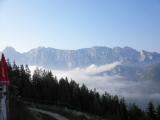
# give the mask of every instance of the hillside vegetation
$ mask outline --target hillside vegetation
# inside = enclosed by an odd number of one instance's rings
[[[57,80],[57,77],[52,75],[53,74],[49,71],[38,69],[35,70],[33,76],[31,77],[30,71],[27,65],[24,67],[23,65],[19,66],[18,66],[14,63],[12,66],[9,62],[9,76],[11,79],[11,86],[15,86],[13,88],[15,93],[14,94],[22,101],[28,101],[34,103],[44,104],[51,105],[55,105],[60,107],[64,107],[86,113],[95,115],[100,116],[105,119],[116,120],[150,120],[150,119],[154,120],[159,119],[160,111],[160,107],[154,108],[154,104],[150,103],[148,109],[144,111],[137,107],[139,106],[133,105],[127,106],[124,99],[117,96],[115,96],[109,95],[106,91],[104,94],[100,95],[96,90],[97,89],[91,90],[89,90],[84,84],[81,86],[73,80],[69,82],[67,78],[62,78],[59,80]]]

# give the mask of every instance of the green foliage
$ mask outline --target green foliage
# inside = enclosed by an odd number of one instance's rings
[[[128,112],[129,114],[129,120],[148,120],[148,119],[144,111],[142,111],[139,107],[138,109],[138,105],[137,107],[134,103],[133,105],[131,105]]]
[[[157,120],[160,120],[160,105],[158,105],[156,109],[157,116]]]
[[[73,80],[72,79],[69,83],[67,76],[66,79],[62,78],[58,81],[56,76],[53,76],[51,71],[47,71],[40,69],[37,68],[34,72],[32,77],[31,78],[31,73],[27,64],[24,68],[24,65],[18,66],[14,63],[13,65],[9,64],[9,76],[11,80],[11,86],[13,86],[15,93],[15,95],[20,96],[22,100],[38,103],[43,104],[45,104],[61,106],[91,114],[98,115],[111,120],[146,120],[148,119],[145,112],[144,112],[139,108],[135,105],[131,106],[128,110],[124,99],[117,96],[112,96],[105,92],[106,93],[101,95],[95,90],[97,89],[91,90],[89,90],[84,84],[80,86],[80,85]],[[155,120],[157,114],[157,118],[159,118],[160,113],[159,106],[157,109],[157,113],[156,115],[155,112],[153,104],[150,103],[149,105],[147,114],[151,120]]]
[[[9,116],[9,120],[36,120],[36,119],[30,112],[23,103],[23,102],[18,99],[12,95],[13,96],[9,96],[9,113],[8,118]]]
[[[155,108],[152,102],[149,102],[148,107],[148,111],[147,109],[148,116],[150,119],[151,120],[156,120],[156,113]]]

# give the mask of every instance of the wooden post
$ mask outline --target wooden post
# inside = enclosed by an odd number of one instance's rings
[[[8,70],[8,65],[6,61],[3,52],[2,55],[0,63],[0,83],[2,86],[2,92],[1,107],[1,117],[2,115],[1,120],[7,120],[8,116],[7,117],[8,112],[7,114],[8,107],[7,104],[8,106],[7,101],[7,86],[9,85]]]
[[[2,87],[2,93],[1,106],[1,120],[7,120],[7,87],[8,86],[4,85]]]

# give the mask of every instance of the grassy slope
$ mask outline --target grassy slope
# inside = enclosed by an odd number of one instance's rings
[[[85,113],[80,112],[73,110],[72,110],[65,108],[58,107],[54,106],[42,105],[37,105],[39,104],[35,105],[35,103],[33,106],[37,108],[52,112],[57,113],[61,115],[66,117],[67,118],[71,120],[105,120],[101,118],[101,117]],[[32,107],[32,105],[29,105],[30,106]]]
[[[25,106],[22,102],[17,100],[16,98],[12,97],[10,97],[9,100],[9,120],[36,120],[36,119]]]
[[[32,110],[33,115],[35,116],[37,120],[58,120],[54,118],[45,114],[44,114],[37,112],[33,112]]]

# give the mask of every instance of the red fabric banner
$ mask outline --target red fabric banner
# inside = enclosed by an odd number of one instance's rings
[[[8,65],[5,59],[5,57],[3,53],[1,58],[0,65],[0,83],[3,84],[8,85],[9,84],[8,71]]]

